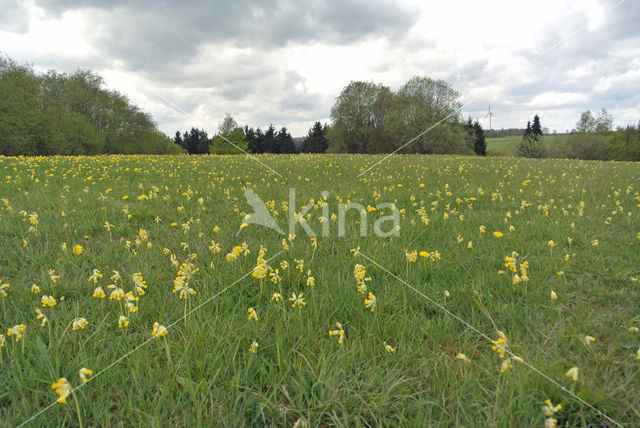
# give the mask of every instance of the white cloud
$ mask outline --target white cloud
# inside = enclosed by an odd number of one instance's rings
[[[489,102],[495,115],[493,127],[522,127],[536,112],[550,129],[571,129],[582,110],[608,107],[619,124],[635,123],[640,117],[640,33],[636,24],[640,15],[640,5],[627,1],[610,10],[618,0],[559,1],[553,0],[525,3],[501,0],[491,2],[407,0],[397,4],[384,1],[287,2],[280,0],[176,4],[159,0],[152,8],[141,2],[108,2],[38,1],[27,3],[4,0],[5,16],[17,17],[13,26],[0,18],[0,49],[17,61],[33,63],[38,70],[55,69],[70,72],[87,67],[103,75],[108,86],[127,94],[136,104],[153,115],[162,130],[169,134],[195,126],[213,132],[227,111],[240,123],[255,126],[287,126],[295,136],[303,136],[315,120],[327,120],[332,104],[342,88],[351,80],[375,81],[396,89],[416,74],[445,79],[463,95],[463,113],[478,118],[488,127],[484,118]]]

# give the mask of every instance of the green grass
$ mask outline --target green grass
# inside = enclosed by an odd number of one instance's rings
[[[512,137],[487,138],[487,155],[492,156],[515,156],[518,144],[522,141],[522,137],[518,136]],[[561,141],[566,136],[562,135],[544,135],[544,141],[547,146],[555,144]]]
[[[0,281],[11,284],[3,300],[2,329],[25,323],[24,337],[18,342],[7,336],[0,368],[5,387],[0,394],[0,419],[5,426],[18,425],[57,400],[50,385],[62,376],[78,387],[80,367],[92,368],[95,376],[75,392],[84,426],[290,426],[302,418],[314,426],[544,426],[542,407],[547,397],[564,408],[554,416],[565,426],[610,426],[610,422],[519,362],[507,373],[499,372],[503,360],[490,348],[492,344],[390,275],[396,275],[493,339],[503,330],[512,352],[623,425],[640,424],[640,361],[636,358],[640,337],[626,329],[640,326],[640,196],[640,171],[635,164],[575,161],[409,155],[394,156],[358,179],[357,175],[383,156],[347,155],[262,155],[259,159],[282,174],[281,178],[245,156],[124,156],[81,158],[0,158],[0,194],[12,209],[0,203]],[[288,188],[296,188],[296,212],[311,203],[309,226],[320,232],[321,192],[328,191],[329,213],[338,213],[338,203],[357,202],[365,207],[391,201],[402,211],[399,237],[359,236],[358,213],[350,212],[345,236],[337,236],[337,221],[330,221],[331,236],[318,236],[317,251],[299,226],[291,249],[284,252],[279,234],[252,224],[235,236],[248,208],[242,193],[249,186],[278,214],[281,227],[286,228]],[[123,312],[123,301],[91,298],[95,286],[107,287],[112,270],[120,271],[124,291],[134,290],[131,275],[140,271],[148,285],[135,313]],[[199,267],[189,284],[197,293],[187,301],[187,311],[204,304],[184,319],[185,304],[172,290],[178,269],[171,264],[170,255]],[[31,426],[78,425],[74,401],[70,395],[67,404],[55,404],[30,422]],[[366,308],[353,276],[354,264],[365,265],[378,304],[374,313]],[[268,248],[269,265],[280,268],[281,283],[249,277],[262,245]],[[512,285],[512,273],[503,274],[505,257],[515,251],[530,264],[527,283]],[[406,263],[405,250],[440,251],[442,260]],[[251,253],[229,263],[224,256],[245,241]],[[170,328],[167,336],[149,341],[154,321]],[[344,345],[328,334],[338,320],[345,329]],[[307,306],[293,310],[287,297],[303,292]],[[67,326],[78,316],[90,321],[86,329],[74,331]],[[58,300],[54,308],[41,308],[41,295],[52,295]],[[580,380],[574,384],[564,374],[572,366],[580,367]],[[391,212],[389,208],[368,213],[369,229],[375,220]],[[147,230],[149,246],[135,242],[141,228]],[[94,268],[104,274],[96,286],[88,280]],[[385,269],[349,252],[356,247]],[[36,306],[49,318],[45,328],[36,319]],[[248,321],[247,308],[255,307],[260,321]],[[131,320],[126,330],[117,326],[121,313]],[[223,248],[217,255],[208,250],[212,239]],[[304,259],[304,274],[296,271],[294,259]],[[315,287],[306,287],[307,268],[316,281]],[[418,211],[422,206],[431,221],[425,226]],[[597,339],[589,347],[580,340],[587,334]],[[274,291],[286,297],[282,303],[270,300]],[[49,268],[61,276],[54,285],[49,278]],[[256,355],[248,351],[253,340],[260,344]],[[70,248],[82,244],[83,254],[75,256]],[[455,357],[458,352],[469,356],[470,365]],[[28,214],[39,216],[32,232]],[[30,292],[33,283],[42,289],[38,296]],[[279,266],[283,259],[290,265],[284,272]],[[105,220],[114,225],[110,232],[104,228]],[[387,353],[383,341],[396,349]]]

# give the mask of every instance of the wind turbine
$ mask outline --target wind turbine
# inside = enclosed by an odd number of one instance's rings
[[[496,116],[491,112],[490,108],[490,104],[489,103],[489,108],[488,112],[485,116],[485,119],[488,115],[490,122],[490,126],[489,130],[493,129],[492,128],[491,121],[493,116],[494,117]]]

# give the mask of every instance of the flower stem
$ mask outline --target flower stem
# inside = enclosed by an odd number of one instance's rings
[[[76,395],[74,391],[72,389],[72,393],[74,400],[77,414],[79,425],[79,427],[82,428],[83,426],[82,420],[81,413],[78,400]]]

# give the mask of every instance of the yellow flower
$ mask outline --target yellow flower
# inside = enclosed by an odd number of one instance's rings
[[[384,346],[386,351],[390,353],[394,353],[395,352],[395,348],[389,345],[385,342],[383,342],[383,346]]]
[[[336,324],[337,329],[335,330],[329,330],[329,336],[338,336],[338,344],[343,344],[344,335],[344,331],[341,324],[340,323],[336,321],[335,326]]]
[[[95,284],[97,284],[98,280],[99,279],[103,277],[103,276],[99,270],[97,269],[93,269],[92,273],[88,280],[88,282],[92,282]]]
[[[587,346],[596,341],[597,340],[593,337],[588,335],[583,336],[581,339],[582,343]]]
[[[5,290],[9,288],[10,286],[10,284],[9,283],[5,283],[3,284],[0,280],[0,293],[2,294],[2,298],[3,297],[7,296],[7,294]]]
[[[309,276],[307,280],[306,286],[315,286],[315,278],[313,276]]]
[[[628,328],[628,332],[633,333],[639,333],[640,331],[640,329],[638,327],[632,326]]]
[[[274,293],[270,299],[276,302],[280,302],[279,301],[283,300],[283,296],[279,293]]]
[[[92,297],[97,298],[105,298],[105,293],[102,287],[96,287],[93,292]]]
[[[31,292],[34,294],[36,294],[40,293],[41,290],[40,289],[36,284],[33,284],[31,288]]]
[[[405,251],[405,257],[408,263],[412,263],[416,261],[417,257],[417,250],[414,250],[410,252],[406,250]]]
[[[292,293],[292,298],[291,296],[288,300],[292,303],[292,307],[296,308],[296,305],[298,309],[301,309],[306,306],[306,302],[304,301],[303,294],[305,293],[299,293],[301,294],[297,295],[294,293]]]
[[[554,406],[549,398],[545,402],[545,406],[543,407],[543,411],[546,417],[547,416],[552,416],[557,412],[562,409],[562,405],[560,404]]]
[[[503,236],[503,233],[499,231],[494,231],[493,233],[494,237],[499,238]]]
[[[471,360],[463,353],[458,353],[456,356],[456,358],[464,361],[465,362],[470,364],[471,362]]]
[[[50,269],[48,275],[49,273],[50,280],[55,284],[60,277],[59,275],[55,275],[55,271],[54,269]]]
[[[51,296],[49,296],[44,295],[41,299],[42,307],[48,307],[46,306],[53,307],[57,304],[56,299]]]
[[[597,247],[599,245],[599,241],[598,239],[595,239],[591,240],[591,245],[595,247]]]
[[[257,354],[258,346],[259,346],[257,342],[255,341],[253,341],[248,351],[254,354]]]
[[[106,287],[111,290],[112,290],[109,296],[109,300],[115,300],[119,301],[126,296],[123,289],[113,284],[111,284]]]
[[[9,328],[7,332],[7,336],[12,336],[12,335],[16,337],[15,341],[17,342],[23,337],[23,333],[26,329],[26,325],[22,324],[18,324],[20,325],[14,325],[13,327]]]
[[[577,382],[579,377],[579,368],[577,367],[571,367],[565,374],[565,375],[575,382]]]
[[[551,241],[548,241],[547,245],[551,248],[555,247],[555,244],[553,240],[549,240]]]
[[[550,296],[551,300],[556,300],[558,297],[555,291],[552,290],[550,293]]]
[[[66,403],[66,398],[72,393],[72,388],[66,378],[61,378],[51,385],[51,387],[59,397],[56,402],[63,404]]]
[[[485,233],[486,231],[486,226],[482,225],[478,228],[480,229],[480,233]]]
[[[371,292],[369,292],[367,297],[364,301],[366,308],[368,308],[373,312],[375,309],[377,304],[377,300],[375,295]]]
[[[473,247],[472,241],[469,241],[467,245],[468,250],[469,249],[472,249]]]
[[[153,325],[152,336],[159,338],[168,334],[168,330],[157,322],[156,321]]]
[[[47,318],[42,312],[39,308],[35,308],[37,315],[36,319],[41,321],[41,327],[43,327],[45,326],[47,322]]]
[[[248,308],[248,320],[251,320],[258,321],[259,319],[256,312],[253,307],[249,307],[251,308]]]
[[[77,244],[72,248],[72,253],[77,256],[81,255],[83,252],[83,248],[81,245]]]
[[[118,328],[122,328],[125,327],[125,328],[129,325],[129,321],[130,322],[128,318],[122,315],[120,315],[118,321]]]
[[[84,368],[84,367],[79,370],[79,375],[81,379],[82,383],[84,383],[88,381],[87,377],[93,375],[93,371],[87,368]]]
[[[88,321],[85,318],[81,317],[77,317],[79,318],[75,318],[72,322],[72,330],[82,330],[88,325]]]

